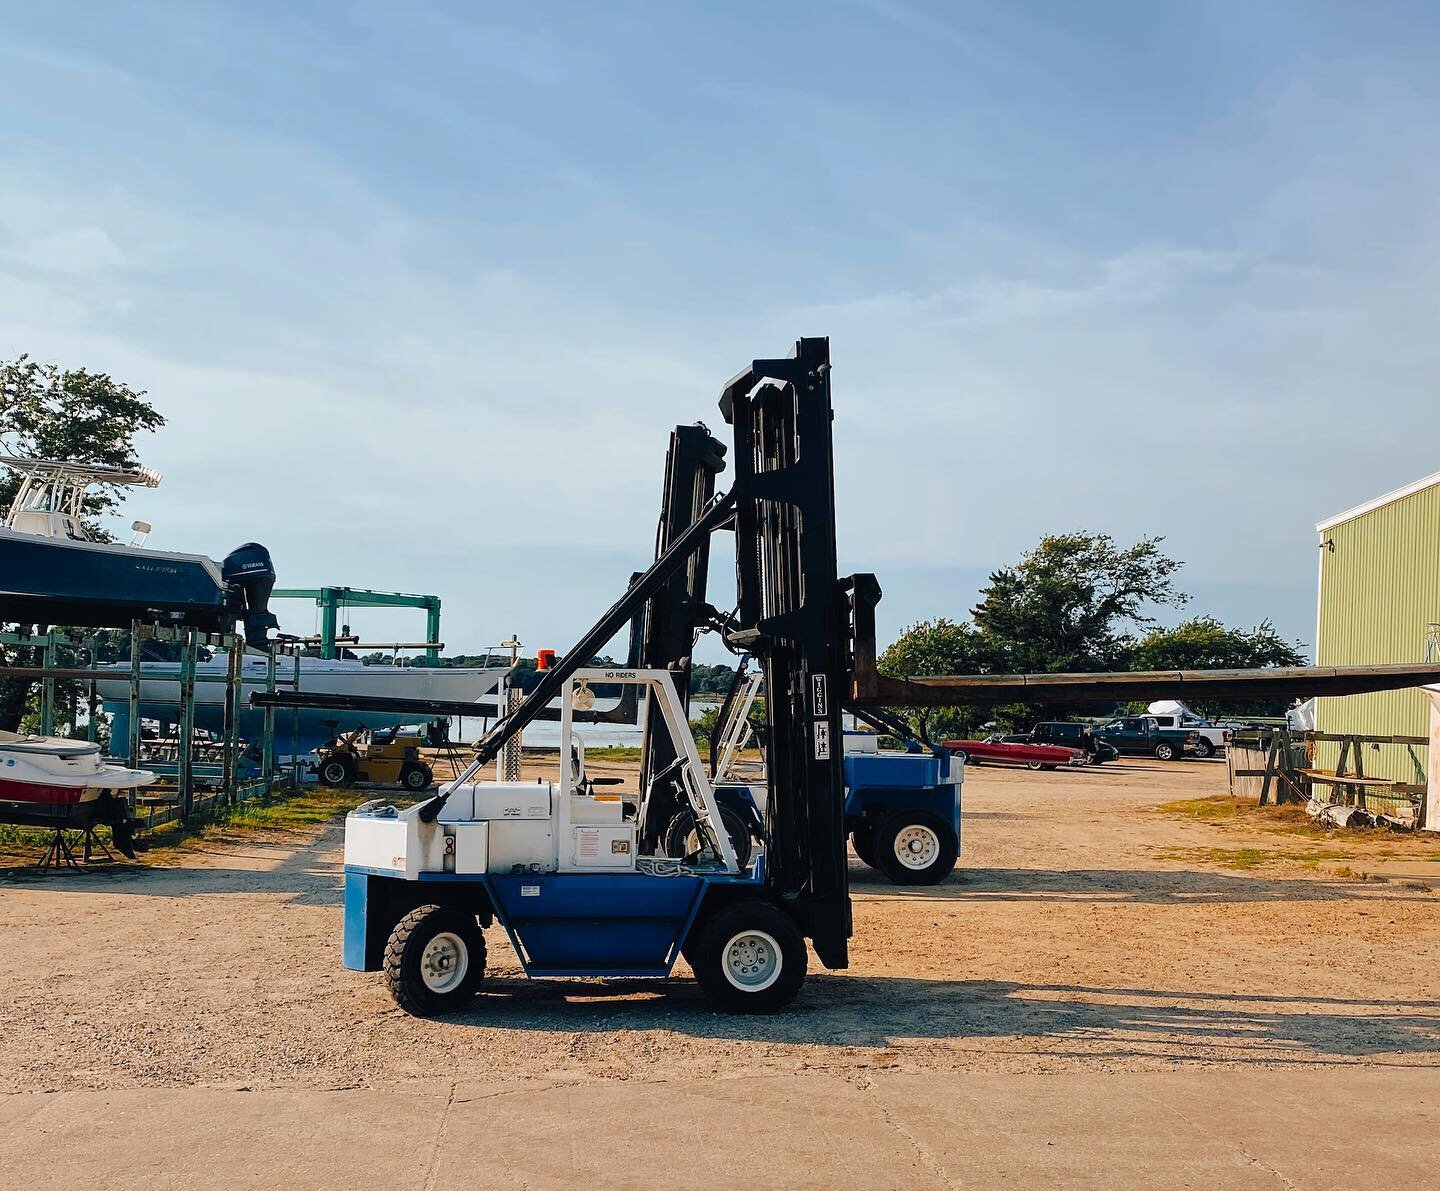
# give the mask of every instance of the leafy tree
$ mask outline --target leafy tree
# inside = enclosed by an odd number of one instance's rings
[[[1105,534],[1073,533],[1046,537],[1015,565],[993,572],[968,623],[942,618],[910,626],[881,656],[878,667],[888,675],[1078,672],[1133,669],[1238,668],[1304,664],[1297,648],[1279,638],[1267,621],[1251,632],[1228,629],[1212,617],[1196,617],[1173,629],[1157,629],[1151,609],[1182,606],[1189,598],[1176,588],[1174,577],[1181,564],[1162,553],[1158,537],[1121,548]],[[1002,707],[943,709],[920,719],[932,735],[973,735],[991,720],[1010,727],[1056,716],[1056,708],[1010,704]],[[1069,711],[1084,714],[1108,714],[1114,704],[1105,702]],[[1139,641],[1135,630],[1149,630]]]
[[[8,452],[19,456],[92,463],[119,468],[139,467],[134,442],[136,434],[159,429],[166,420],[145,398],[145,394],[111,378],[108,374],[76,370],[62,370],[55,364],[39,364],[23,354],[11,362],[0,362],[0,442],[4,442]],[[91,518],[116,509],[123,497],[119,488],[107,487],[90,491],[84,507]],[[0,481],[0,505],[8,506],[19,486],[19,475],[8,471]]]
[[[1189,598],[1175,588],[1173,577],[1181,564],[1160,552],[1161,538],[1146,539],[1121,549],[1108,534],[1071,533],[1046,537],[1016,565],[994,572],[972,614],[976,629],[1003,655],[1005,669],[1021,673],[1108,670],[1125,667],[1134,644],[1130,631],[1155,624],[1147,610],[1152,606],[1182,606]]]
[[[1004,656],[1004,650],[988,635],[970,624],[940,618],[913,625],[883,652],[876,664],[883,674],[897,677],[987,673],[995,670],[997,660]],[[918,713],[897,711],[935,739],[946,737],[971,737],[996,713],[991,709],[965,707],[936,709]]]
[[[1306,660],[1298,646],[1281,638],[1269,620],[1264,621],[1253,630],[1231,629],[1214,617],[1200,616],[1169,629],[1154,629],[1138,644],[1131,658],[1131,668],[1138,670],[1203,669],[1244,669],[1306,665]],[[1203,714],[1283,715],[1286,705],[1284,700],[1208,701],[1193,708]]]
[[[1138,670],[1201,669],[1245,669],[1275,666],[1301,666],[1307,663],[1298,646],[1282,639],[1269,620],[1264,621],[1252,631],[1228,628],[1215,617],[1201,616],[1186,621],[1173,628],[1152,630],[1137,646],[1131,658],[1131,668]]]
[[[723,695],[728,691],[735,674],[734,667],[723,663],[715,664],[708,664],[696,662],[692,666],[691,684],[690,689],[692,695]]]
[[[145,398],[145,394],[104,374],[80,370],[64,370],[53,364],[39,364],[23,354],[13,361],[0,363],[0,442],[10,454],[134,469],[139,463],[134,446],[136,434],[164,426],[164,419]],[[35,684],[25,679],[0,678],[0,727],[12,730],[20,724]],[[120,489],[91,491],[84,507],[90,519],[117,508],[123,497]],[[0,648],[0,656],[10,665],[39,664],[39,651],[28,648]],[[18,490],[19,477],[8,470],[0,479],[0,506],[8,507]],[[102,536],[97,526],[91,526],[92,533]]]

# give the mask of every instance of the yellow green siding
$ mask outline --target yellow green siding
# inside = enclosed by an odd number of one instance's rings
[[[1322,665],[1417,662],[1426,660],[1427,625],[1440,622],[1440,486],[1439,482],[1322,531],[1317,660]],[[1322,732],[1428,736],[1429,704],[1422,692],[1412,690],[1319,700],[1317,726]],[[1424,780],[1404,747],[1387,745],[1376,751],[1367,747],[1364,754],[1365,772],[1405,781]],[[1333,768],[1339,749],[1323,745],[1317,759],[1322,768]],[[1414,750],[1420,766],[1425,765],[1424,747]]]

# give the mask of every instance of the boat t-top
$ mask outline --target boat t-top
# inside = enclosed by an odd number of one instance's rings
[[[183,625],[211,632],[229,632],[242,620],[248,643],[262,648],[276,622],[267,607],[275,576],[268,552],[257,543],[244,544],[218,564],[207,556],[154,550],[143,546],[151,526],[137,520],[130,544],[95,540],[84,521],[86,494],[94,487],[156,487],[162,477],[149,467],[119,468],[93,464],[0,455],[0,462],[21,474],[21,484],[0,528],[0,619],[30,623],[123,627],[135,619]]]

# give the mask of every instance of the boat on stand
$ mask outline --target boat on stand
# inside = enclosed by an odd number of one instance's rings
[[[85,525],[85,499],[97,487],[156,487],[161,476],[149,468],[122,469],[75,462],[0,456],[0,462],[20,474],[20,486],[0,528],[0,619],[30,624],[123,627],[135,619],[193,627],[208,632],[229,632],[241,621],[249,644],[263,649],[276,622],[267,605],[276,578],[268,552],[258,543],[245,543],[219,563],[203,555],[156,550],[145,547],[150,525],[136,521],[130,543],[100,541]]]
[[[154,783],[156,774],[107,763],[102,759],[98,743],[75,739],[0,731],[0,821],[54,830],[50,848],[40,866],[77,862],[64,831],[82,830],[87,861],[92,846],[104,847],[94,836],[95,825],[109,825],[115,846],[132,860],[135,856],[128,793]]]

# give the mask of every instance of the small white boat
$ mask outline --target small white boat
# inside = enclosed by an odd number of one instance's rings
[[[123,792],[152,784],[157,776],[149,771],[129,769],[102,761],[99,744],[86,741],[0,731],[0,821],[23,825],[57,828],[86,828],[101,822],[116,830],[116,843],[129,855],[128,804]]]

